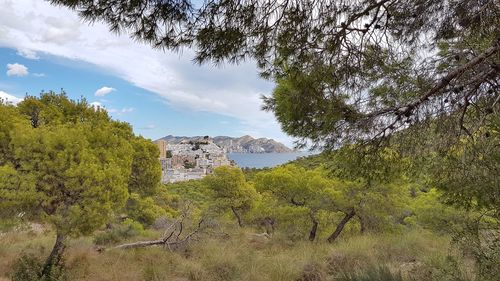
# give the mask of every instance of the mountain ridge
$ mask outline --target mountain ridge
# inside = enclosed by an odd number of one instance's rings
[[[205,136],[194,136],[190,137],[186,136],[178,136],[168,135],[159,139],[164,140],[169,143],[176,144],[185,141],[204,141],[209,140],[221,147],[228,153],[236,152],[239,153],[285,153],[294,151],[283,144],[272,139],[264,138],[254,138],[248,134],[240,137],[218,136],[213,137]]]

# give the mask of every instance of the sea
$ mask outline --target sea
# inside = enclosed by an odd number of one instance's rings
[[[228,153],[227,155],[229,159],[235,161],[238,166],[242,168],[267,168],[265,167],[271,168],[288,162],[296,159],[300,157],[304,157],[313,154],[312,152],[292,152],[288,153]]]

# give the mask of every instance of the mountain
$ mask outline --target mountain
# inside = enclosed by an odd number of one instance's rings
[[[167,141],[167,143],[177,144],[181,142],[211,141],[219,146],[229,153],[231,152],[248,153],[282,153],[291,152],[294,151],[283,144],[272,139],[262,138],[256,139],[247,135],[237,138],[225,136],[217,136],[212,138],[207,136],[196,136],[192,137],[168,135],[160,139]]]

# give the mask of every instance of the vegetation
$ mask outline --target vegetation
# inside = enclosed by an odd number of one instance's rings
[[[0,273],[15,280],[162,280],[176,278],[191,280],[486,280],[498,280],[500,259],[499,90],[499,1],[404,1],[400,0],[320,1],[208,1],[196,6],[189,1],[111,1],[55,0],[50,1],[79,11],[83,19],[106,21],[114,31],[124,31],[159,48],[172,49],[188,46],[196,50],[196,62],[238,62],[250,57],[256,60],[263,76],[277,82],[272,95],[264,98],[264,109],[274,112],[284,131],[300,140],[298,144],[326,149],[322,154],[271,169],[242,171],[235,167],[221,167],[202,180],[160,186],[158,151],[150,141],[134,135],[129,125],[111,120],[105,111],[89,106],[85,100],[71,101],[64,94],[42,93],[40,97],[26,97],[17,107],[0,103],[0,216],[2,229],[11,229],[2,235]],[[34,223],[43,223],[44,234],[29,233]]]
[[[172,252],[161,247],[153,247],[127,250],[115,249],[97,253],[90,238],[82,238],[70,240],[64,262],[68,280],[106,281],[127,280],[137,281],[150,280],[182,280],[205,281],[232,280],[237,281],[346,280],[392,280],[384,276],[401,276],[405,280],[474,280],[467,264],[469,260],[445,245],[449,245],[449,237],[418,230],[407,232],[403,234],[369,234],[361,236],[352,233],[333,244],[313,243],[306,241],[298,241],[292,244],[278,234],[271,239],[254,236],[248,228],[229,233],[229,237],[205,237],[199,241],[194,241],[185,248]],[[51,233],[37,235],[32,233],[9,233],[2,238],[4,242],[1,247],[0,272],[6,277],[14,273],[15,264],[23,263],[24,258],[17,263],[16,258],[22,255],[31,257],[30,261],[36,265],[38,256],[45,256],[52,243]],[[150,239],[152,234],[132,238],[135,239]],[[370,279],[365,276],[378,276]]]
[[[82,18],[91,22],[100,21],[107,23],[112,31],[128,33],[133,38],[150,44],[155,48],[175,50],[185,47],[195,49],[195,61],[219,64],[227,61],[235,63],[251,58],[256,61],[263,77],[271,79],[277,83],[274,93],[264,99],[264,108],[274,112],[284,131],[291,135],[302,139],[302,143],[311,140],[313,145],[331,147],[355,141],[384,137],[437,116],[441,118],[441,137],[456,140],[457,136],[474,134],[483,124],[489,123],[492,113],[497,112],[500,105],[497,101],[499,52],[499,22],[500,4],[496,1],[383,0],[331,1],[297,0],[288,1],[266,0],[224,1],[208,1],[201,3],[185,0],[159,2],[155,0],[135,1],[90,2],[85,0],[51,0],[53,4],[62,5],[79,12]]]
[[[17,106],[1,104],[1,147],[0,185],[2,228],[6,230],[0,251],[6,258],[1,265],[4,276],[17,280],[115,280],[127,272],[133,280],[159,280],[176,277],[192,280],[389,280],[494,280],[498,273],[499,249],[497,202],[496,178],[471,167],[469,175],[480,187],[448,190],[455,184],[473,184],[447,165],[459,164],[457,160],[478,153],[496,144],[497,140],[488,138],[466,139],[442,157],[430,151],[427,158],[412,158],[400,144],[376,148],[364,145],[347,145],[332,152],[326,152],[271,169],[247,169],[243,171],[236,167],[220,167],[202,180],[161,185],[157,147],[148,140],[134,136],[128,125],[110,119],[105,112],[87,105],[85,100],[71,101],[65,95],[48,92],[38,97],[28,97]],[[118,273],[105,272],[103,265],[116,259],[117,255],[125,259],[109,265],[115,268],[123,262],[128,264]],[[484,155],[480,165],[496,165],[495,154]]]
[[[64,93],[58,94],[48,92],[36,97],[28,97],[16,107],[0,104],[2,123],[2,142],[0,170],[0,216],[5,219],[21,215],[26,219],[50,224],[55,230],[56,240],[52,251],[45,262],[41,275],[47,279],[52,273],[52,268],[57,266],[65,249],[67,238],[89,235],[120,213],[130,211],[131,216],[145,223],[151,223],[151,217],[155,211],[164,214],[149,196],[154,195],[159,184],[160,168],[158,161],[158,151],[152,143],[141,138],[133,136],[130,125],[111,120],[105,111],[89,106],[85,100],[77,101],[69,100]]]
[[[214,170],[214,174],[204,178],[207,188],[211,193],[211,198],[213,201],[213,207],[223,212],[229,209],[234,215],[240,227],[244,226],[241,216],[241,212],[247,211],[252,208],[252,203],[256,200],[257,194],[252,185],[246,182],[245,177],[242,171],[236,168],[226,167],[220,167]]]

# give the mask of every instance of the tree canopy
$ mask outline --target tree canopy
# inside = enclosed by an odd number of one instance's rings
[[[70,100],[64,93],[59,94],[48,92],[37,97],[29,95],[15,107],[0,102],[0,218],[10,217],[22,214],[29,219],[51,223],[57,234],[55,246],[44,268],[43,274],[47,275],[62,253],[67,237],[90,234],[122,211],[130,195],[128,209],[133,217],[150,224],[156,213],[164,214],[150,197],[140,197],[154,195],[160,179],[160,165],[157,158],[159,153],[155,145],[151,142],[134,135],[131,128],[128,124],[112,120],[104,110],[94,108],[83,99],[79,101]]]
[[[211,196],[214,203],[214,207],[219,210],[225,210],[230,209],[235,217],[240,227],[243,226],[242,214],[241,213],[249,210],[252,206],[255,199],[257,199],[257,193],[252,185],[246,181],[243,173],[239,168],[226,166],[222,166],[215,169],[212,175],[209,175],[203,179],[207,187],[211,192]]]
[[[102,1],[70,0],[50,0],[55,4],[62,5],[78,11],[85,20],[106,22],[113,31],[128,33],[135,39],[149,43],[156,48],[174,50],[184,47],[194,48],[197,62],[238,62],[250,58],[256,60],[263,76],[276,80],[278,85],[272,96],[266,97],[264,108],[275,113],[286,133],[317,145],[331,147],[341,143],[384,137],[394,132],[439,116],[449,121],[443,136],[471,135],[489,120],[492,113],[498,113],[499,31],[500,7],[498,1],[420,0],[415,1],[393,0],[322,1],[306,0],[279,1],[274,0],[208,1],[198,4],[188,0]]]

